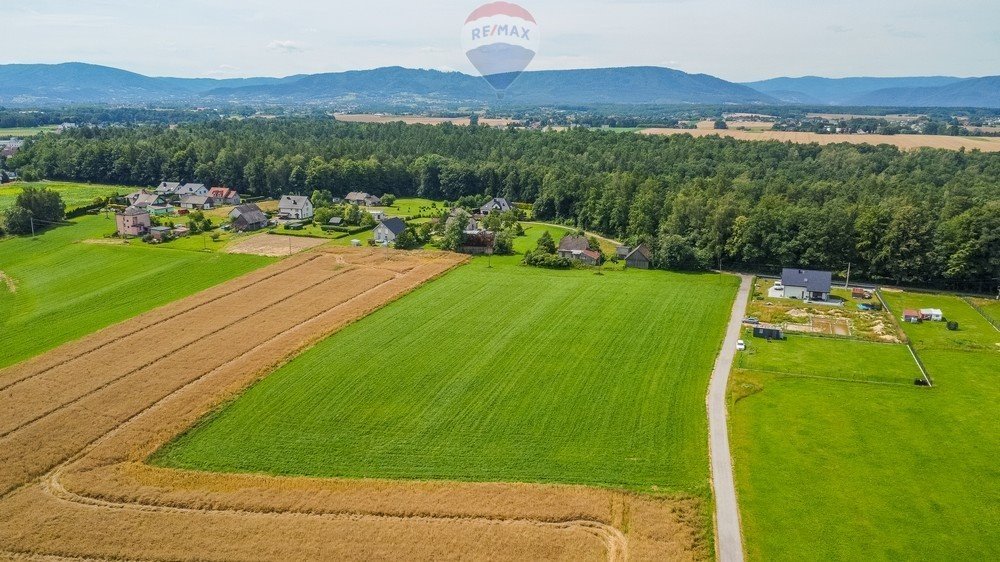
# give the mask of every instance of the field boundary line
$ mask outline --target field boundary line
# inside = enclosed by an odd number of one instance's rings
[[[279,305],[299,295],[355,269],[342,269],[334,271],[334,274],[299,290],[280,300],[259,309],[255,309],[251,312],[208,333],[179,347],[166,352],[139,366],[121,375],[108,380],[103,384],[73,399],[63,403],[40,414],[30,420],[24,422],[6,431],[0,432],[0,440],[48,416],[99,392],[133,375],[142,370],[150,367],[170,356],[199,343],[205,338],[215,335],[222,331],[231,327],[275,306]]]
[[[740,366],[741,371],[754,372],[798,378],[804,378],[825,380],[841,382],[868,384],[909,387],[913,385],[900,382],[878,381],[863,380],[837,377],[831,377],[819,375],[810,375],[765,369],[751,368]]]
[[[929,374],[926,369],[923,363],[920,359],[912,342],[907,333],[906,334],[892,309],[882,296],[881,288],[877,288],[875,293],[892,320],[898,331],[903,334],[905,338],[904,342],[920,372],[928,388],[932,388],[934,386]]]
[[[983,309],[972,301],[971,298],[963,296],[961,299],[971,306],[975,310],[997,331],[1000,332],[1000,322],[995,321],[991,316],[986,313]]]
[[[124,337],[141,333],[155,326],[159,323],[174,319],[203,306],[205,302],[193,303],[181,310],[164,318],[149,323],[128,334],[101,343],[78,354],[48,366],[39,371],[30,374],[6,384],[0,385],[0,392],[32,378],[42,375],[52,370],[90,354],[119,341]],[[306,265],[322,255],[321,253],[314,256],[310,256],[302,262],[269,274],[246,285],[237,288],[221,298],[239,293],[280,275]],[[164,304],[157,308],[108,326],[83,337],[98,336],[104,331],[113,328],[130,321],[146,320],[145,316],[149,315],[178,301],[173,301]],[[60,346],[44,352],[36,357],[40,357],[45,354],[57,350],[64,345],[72,344],[80,339],[66,342]],[[224,282],[205,289],[207,291],[217,288],[226,283]],[[195,299],[199,295],[195,294],[180,300]],[[19,363],[0,370],[0,373],[7,368],[15,368]],[[30,361],[35,358],[29,358],[24,361]]]

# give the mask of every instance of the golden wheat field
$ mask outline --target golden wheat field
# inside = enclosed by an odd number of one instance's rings
[[[978,149],[984,152],[1000,152],[1000,138],[982,137],[963,137],[928,135],[877,135],[825,134],[764,130],[754,131],[699,129],[695,130],[663,128],[650,128],[639,131],[639,134],[666,135],[689,134],[696,137],[719,135],[744,140],[773,140],[803,144],[816,143],[823,145],[839,143],[868,144],[876,145],[883,144],[893,145],[905,150],[927,147],[957,150],[964,148],[968,150]]]
[[[208,473],[154,467],[144,462],[155,450],[311,344],[466,261],[467,257],[446,253],[323,247],[312,250],[111,327],[0,372],[0,558],[141,559],[155,560],[430,559],[636,560],[709,558],[711,552],[699,514],[705,509],[698,498],[658,498],[579,486],[329,479]]]

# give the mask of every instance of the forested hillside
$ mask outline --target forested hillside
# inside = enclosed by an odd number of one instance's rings
[[[582,130],[548,133],[474,127],[349,124],[316,119],[282,119],[270,121],[249,120],[182,125],[174,129],[155,127],[84,129],[32,139],[12,163],[25,176],[152,186],[163,179],[184,179],[228,185],[253,194],[309,193],[321,188],[339,195],[356,190],[454,200],[467,195],[496,195],[533,203],[538,218],[567,222],[630,241],[644,240],[652,245],[661,266],[677,268],[710,267],[721,259],[727,267],[771,267],[791,265],[844,270],[850,262],[856,275],[897,282],[989,290],[1000,276],[1000,155],[926,149],[907,153],[891,146],[837,145],[825,146],[740,141],[723,138],[657,137]]]

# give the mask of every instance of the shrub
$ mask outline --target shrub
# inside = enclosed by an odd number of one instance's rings
[[[948,321],[947,324],[947,329],[950,331],[956,331],[959,329],[959,325],[957,321]]]
[[[530,266],[540,267],[554,269],[564,269],[572,267],[573,263],[570,259],[561,257],[556,254],[550,254],[543,251],[528,251],[524,256],[523,263]]]

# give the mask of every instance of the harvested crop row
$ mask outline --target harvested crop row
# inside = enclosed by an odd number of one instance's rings
[[[95,351],[122,338],[133,336],[169,319],[195,309],[227,295],[237,295],[249,287],[295,270],[320,257],[316,254],[308,254],[294,257],[247,274],[228,282],[143,314],[80,339],[63,345],[49,352],[7,368],[0,371],[0,391],[24,379],[41,374],[66,362]]]

